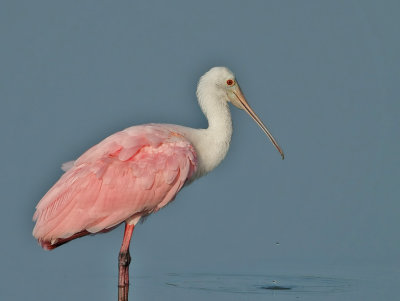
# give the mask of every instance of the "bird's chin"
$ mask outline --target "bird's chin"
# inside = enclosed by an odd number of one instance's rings
[[[227,95],[228,101],[229,102],[236,107],[241,110],[245,109],[244,108],[243,106],[236,96],[234,92],[230,90],[231,91],[227,91]]]

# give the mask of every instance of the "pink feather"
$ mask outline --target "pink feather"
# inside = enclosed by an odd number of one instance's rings
[[[157,211],[172,201],[177,193],[196,171],[198,165],[196,152],[190,142],[181,135],[173,132],[164,125],[149,124],[129,128],[110,136],[91,148],[75,161],[41,200],[38,204],[34,216],[36,224],[32,234],[37,238],[44,248],[51,249],[72,239],[86,235],[107,231],[119,224],[131,218],[145,216]]]

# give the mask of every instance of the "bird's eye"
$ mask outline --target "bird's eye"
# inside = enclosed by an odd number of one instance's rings
[[[227,83],[228,86],[233,86],[234,82],[232,79],[228,79],[226,83]]]

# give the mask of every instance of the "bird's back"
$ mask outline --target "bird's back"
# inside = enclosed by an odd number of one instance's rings
[[[51,249],[67,241],[84,235],[108,231],[117,225],[129,219],[142,217],[158,210],[170,202],[182,187],[193,175],[197,168],[197,158],[195,150],[189,141],[177,132],[172,131],[167,125],[149,124],[140,126],[135,126],[114,134],[105,139],[90,149],[77,159],[40,201],[37,206],[34,216],[36,223],[33,234],[39,241],[44,248]]]

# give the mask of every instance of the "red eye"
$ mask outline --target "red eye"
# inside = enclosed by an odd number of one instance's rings
[[[234,83],[235,82],[231,79],[228,79],[230,80],[226,80],[228,81],[226,82],[228,86],[232,86]]]

